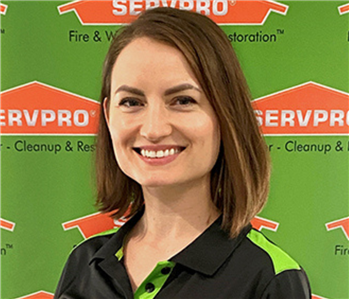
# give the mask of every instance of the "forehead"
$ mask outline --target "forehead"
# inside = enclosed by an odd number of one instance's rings
[[[119,55],[113,67],[111,76],[112,82],[112,90],[115,85],[130,83],[141,80],[149,80],[153,78],[164,81],[179,80],[187,80],[195,82],[198,85],[195,77],[184,55],[177,49],[164,43],[159,42],[149,38],[142,37],[134,40],[123,49]]]

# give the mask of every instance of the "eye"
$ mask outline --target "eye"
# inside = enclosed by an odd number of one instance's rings
[[[188,96],[179,96],[174,99],[174,105],[186,106],[190,106],[196,103],[196,102],[192,97]]]
[[[121,100],[118,105],[119,106],[127,107],[128,108],[140,106],[143,106],[143,104],[139,99],[135,98],[125,98]]]

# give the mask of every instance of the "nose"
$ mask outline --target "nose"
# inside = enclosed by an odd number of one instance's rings
[[[168,136],[172,134],[172,126],[170,122],[168,112],[164,104],[163,103],[156,105],[148,105],[148,106],[145,112],[140,131],[140,135],[145,138],[153,142],[159,141]]]

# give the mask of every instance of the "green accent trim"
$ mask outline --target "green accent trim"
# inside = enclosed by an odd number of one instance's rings
[[[166,261],[162,261],[158,263],[157,263],[156,267],[153,270],[137,289],[134,295],[134,299],[153,299],[161,289],[172,271],[175,265],[175,263],[174,262]],[[145,288],[148,283],[152,283],[154,285],[154,289],[152,292],[148,293]],[[171,272],[170,270],[169,273],[165,274],[161,273],[162,268],[167,268],[167,267],[171,268]]]
[[[263,234],[252,229],[247,236],[253,243],[265,251],[270,257],[273,263],[274,269],[276,275],[286,270],[300,270],[299,264],[277,246],[269,241]]]
[[[123,247],[122,247],[116,252],[115,256],[118,258],[118,262],[119,261],[123,258],[124,254],[123,251]]]
[[[94,235],[88,238],[89,239],[94,237],[106,235],[116,233],[120,228],[121,227],[117,227],[100,233]]]

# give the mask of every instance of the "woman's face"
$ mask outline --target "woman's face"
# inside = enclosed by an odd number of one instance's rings
[[[111,134],[115,156],[119,166],[125,174],[136,181],[144,187],[155,187],[169,185],[179,185],[185,183],[208,182],[209,174],[217,159],[220,146],[220,130],[217,119],[212,107],[198,83],[183,55],[176,49],[148,38],[137,38],[123,49],[116,61],[112,71],[109,111],[106,111],[106,100],[104,104],[109,129]]]

